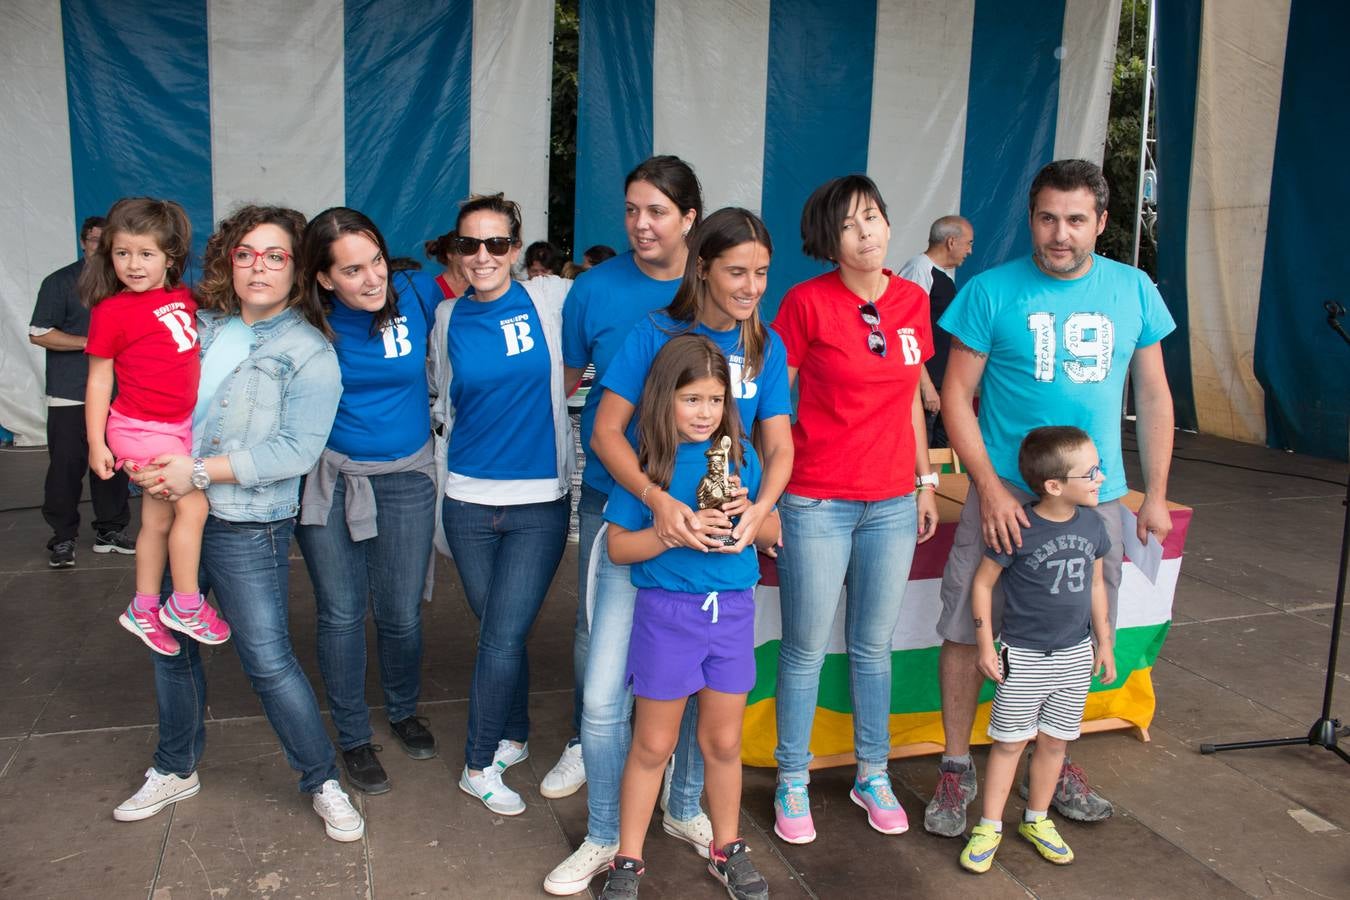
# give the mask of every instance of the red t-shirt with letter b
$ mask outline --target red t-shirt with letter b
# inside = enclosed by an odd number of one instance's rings
[[[135,419],[164,422],[179,422],[191,417],[196,401],[200,370],[199,344],[195,316],[198,307],[187,287],[160,288],[138,293],[125,290],[98,303],[92,308],[86,354],[113,360],[118,393],[111,406],[119,413]]]
[[[837,270],[795,285],[786,294],[772,325],[786,345],[788,366],[797,369],[798,411],[793,427],[794,465],[787,491],[815,499],[878,501],[912,493],[915,485],[915,446],[911,415],[922,363],[934,355],[928,295],[918,286],[887,271],[889,286],[875,303],[888,349],[884,357],[868,349],[869,326],[863,321],[859,308],[863,301],[846,287]]]

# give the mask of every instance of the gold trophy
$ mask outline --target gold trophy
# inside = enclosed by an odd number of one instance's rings
[[[710,447],[705,453],[708,460],[706,473],[697,486],[696,497],[699,509],[719,509],[732,499],[732,487],[729,475],[729,460],[731,444],[731,437],[724,435],[718,443]],[[718,537],[724,546],[733,546],[737,540],[730,534]]]

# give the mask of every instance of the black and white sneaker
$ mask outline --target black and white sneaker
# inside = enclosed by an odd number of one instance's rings
[[[75,540],[55,542],[50,547],[49,567],[54,568],[67,568],[75,566]]]
[[[135,555],[136,551],[134,541],[130,539],[121,531],[107,531],[97,534],[93,546],[93,552],[102,554],[113,553],[128,555]]]
[[[640,880],[645,871],[642,860],[617,855],[610,864],[610,871],[599,900],[635,900],[639,895],[638,889]]]
[[[743,839],[738,839],[719,849],[714,849],[709,857],[708,871],[723,884],[732,900],[767,900],[769,893],[767,883],[748,856],[749,851]]]

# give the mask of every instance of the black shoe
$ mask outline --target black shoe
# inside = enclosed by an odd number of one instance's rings
[[[99,533],[94,542],[93,549],[94,553],[115,553],[129,555],[135,555],[135,543],[122,532],[113,530]]]
[[[366,744],[342,752],[344,764],[347,771],[349,784],[362,792],[373,795],[388,792],[390,788],[388,777],[375,753],[376,747],[370,744]]]
[[[609,867],[609,875],[600,895],[600,900],[635,900],[639,895],[639,882],[646,869],[641,860],[617,855]]]
[[[425,726],[425,720],[416,716],[411,716],[400,721],[390,723],[391,730],[409,756],[415,759],[429,759],[438,756],[435,738]]]
[[[75,566],[75,548],[76,544],[74,540],[55,542],[50,547],[51,552],[48,565],[53,568],[67,568]]]
[[[720,850],[711,854],[708,864],[708,871],[727,888],[728,895],[736,900],[768,900],[769,893],[767,883],[748,857],[748,849],[743,840],[737,839]]]

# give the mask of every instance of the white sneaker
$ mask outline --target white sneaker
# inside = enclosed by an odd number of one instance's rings
[[[709,858],[710,846],[713,839],[713,833],[710,821],[706,814],[701,811],[693,818],[687,821],[681,821],[674,819],[668,810],[663,815],[663,830],[668,834],[689,843],[704,859]]]
[[[528,741],[519,747],[509,740],[500,740],[494,755],[493,762],[500,772],[504,772],[511,767],[529,758]]]
[[[352,804],[348,795],[342,790],[338,781],[333,778],[325,781],[320,791],[313,793],[313,809],[323,819],[328,837],[338,842],[350,842],[360,840],[364,833],[364,823],[362,817]]]
[[[586,890],[591,880],[598,874],[607,869],[617,853],[618,845],[598,845],[587,838],[571,855],[550,872],[544,881],[544,889],[549,894],[563,896],[580,893]]]
[[[471,775],[467,767],[463,770],[459,783],[461,790],[481,800],[489,810],[505,816],[514,816],[523,813],[526,807],[522,799],[516,792],[505,786],[502,780],[502,770],[494,765],[478,775]]]
[[[557,799],[569,796],[578,790],[587,782],[581,743],[579,741],[566,747],[557,762],[541,782],[540,791],[545,798]]]
[[[161,774],[152,766],[145,773],[146,781],[136,793],[113,810],[113,818],[118,821],[139,821],[153,816],[170,804],[196,795],[201,788],[195,771],[183,778],[174,774]]]

